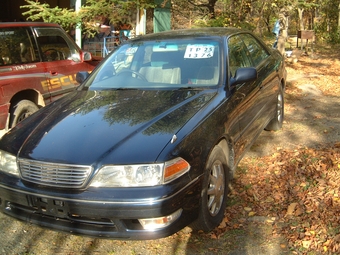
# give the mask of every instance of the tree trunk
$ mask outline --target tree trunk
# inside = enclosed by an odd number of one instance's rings
[[[300,30],[304,30],[304,29],[303,14],[304,10],[300,8],[298,8],[299,23],[299,26]]]
[[[215,5],[218,0],[209,0],[208,7],[209,12],[209,16],[212,18],[215,18]]]
[[[337,31],[340,31],[340,4],[339,2],[338,9],[338,27]]]
[[[285,45],[288,35],[288,16],[287,12],[283,9],[282,9],[279,14],[280,31],[279,34],[278,39],[278,43],[277,45],[278,49],[283,56],[285,56]]]

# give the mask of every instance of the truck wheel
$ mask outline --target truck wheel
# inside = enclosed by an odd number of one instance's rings
[[[38,106],[31,101],[27,100],[22,100],[17,103],[11,108],[10,117],[10,128],[14,127],[16,125],[23,120],[34,113],[35,112],[39,110]]]
[[[191,225],[193,229],[200,230],[207,232],[211,231],[220,224],[223,219],[225,210],[228,191],[229,176],[229,170],[226,158],[221,147],[219,146],[215,146],[211,153],[208,160],[205,174],[203,182],[202,193],[200,204],[199,215],[198,219]]]

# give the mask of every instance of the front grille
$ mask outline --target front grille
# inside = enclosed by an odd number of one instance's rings
[[[92,167],[88,166],[65,164],[49,163],[38,161],[23,159],[19,159],[19,167],[21,175],[24,180],[32,182],[38,184],[50,186],[68,188],[81,188],[85,184],[89,177],[92,172]]]

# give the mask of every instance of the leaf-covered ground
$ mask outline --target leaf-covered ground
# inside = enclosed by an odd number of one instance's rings
[[[246,158],[241,164],[236,176],[231,195],[231,204],[227,210],[224,228],[220,228],[221,233],[230,229],[239,228],[250,217],[263,216],[274,225],[272,235],[279,235],[285,239],[289,248],[296,252],[329,252],[340,253],[340,196],[339,192],[340,174],[340,142],[332,146],[321,148],[303,148],[299,150],[287,150],[283,149],[270,156],[265,156],[260,159]]]

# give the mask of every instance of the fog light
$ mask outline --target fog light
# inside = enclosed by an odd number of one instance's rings
[[[163,228],[171,224],[179,218],[182,212],[182,209],[177,210],[177,211],[170,215],[157,218],[139,219],[140,224],[142,225],[144,229],[151,230],[160,229],[158,228]]]

